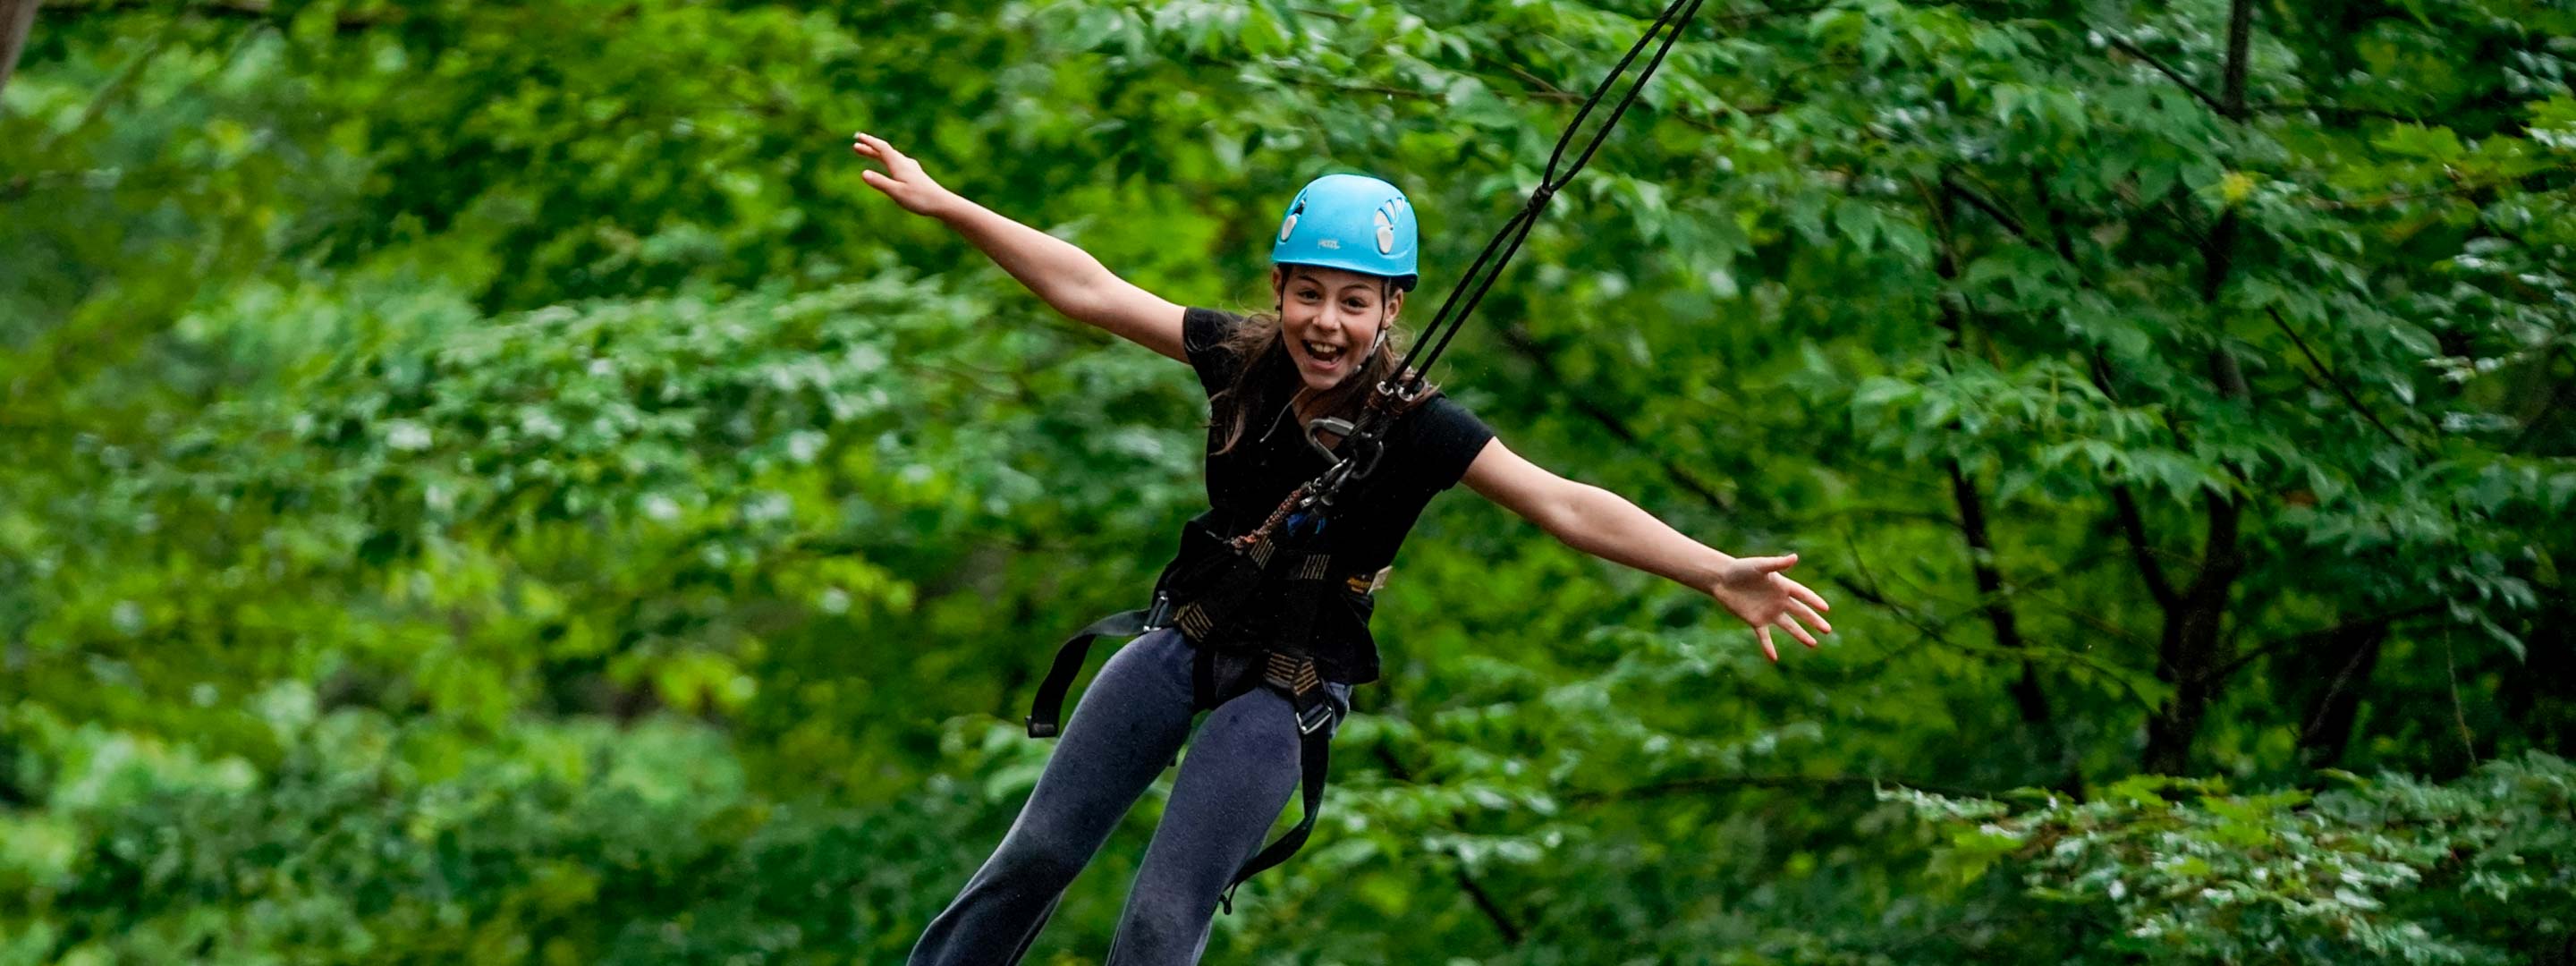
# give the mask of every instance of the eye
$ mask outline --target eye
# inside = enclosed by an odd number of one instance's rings
[[[1354,297],[1344,299],[1344,304],[1349,308],[1353,310],[1363,310],[1368,307],[1364,299]]]

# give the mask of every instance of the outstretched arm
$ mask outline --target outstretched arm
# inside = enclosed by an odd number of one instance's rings
[[[1090,255],[1074,245],[989,210],[942,187],[923,172],[918,162],[871,134],[855,134],[853,151],[884,164],[886,171],[864,170],[861,179],[911,212],[941,220],[1060,313],[1129,340],[1177,360],[1188,361],[1183,346],[1183,309],[1116,276]]]
[[[1779,627],[1812,648],[1818,644],[1803,622],[1826,634],[1833,630],[1820,613],[1831,607],[1820,595],[1782,573],[1796,563],[1796,556],[1736,558],[1694,541],[1613,492],[1563,478],[1513,453],[1497,439],[1488,443],[1470,465],[1462,481],[1478,493],[1533,522],[1571,548],[1669,579],[1711,596],[1753,627],[1766,657],[1775,662],[1779,657],[1770,632]]]

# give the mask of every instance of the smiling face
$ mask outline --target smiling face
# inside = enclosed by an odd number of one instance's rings
[[[1404,292],[1390,289],[1385,278],[1345,270],[1304,265],[1274,266],[1273,281],[1280,298],[1281,336],[1303,382],[1316,391],[1328,390],[1358,371],[1400,309]]]

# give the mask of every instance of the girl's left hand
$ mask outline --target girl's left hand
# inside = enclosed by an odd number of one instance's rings
[[[1774,628],[1783,628],[1811,649],[1818,646],[1815,638],[1800,621],[1813,625],[1818,632],[1831,633],[1833,628],[1819,613],[1832,609],[1822,596],[1782,573],[1798,562],[1795,554],[1772,557],[1745,557],[1732,559],[1721,571],[1715,583],[1704,590],[1753,627],[1766,658],[1775,663],[1780,659],[1771,635]]]

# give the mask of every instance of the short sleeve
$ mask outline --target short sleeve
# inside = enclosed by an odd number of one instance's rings
[[[1233,385],[1241,361],[1223,345],[1245,321],[1242,317],[1214,309],[1187,308],[1183,320],[1183,345],[1185,354],[1207,393],[1211,396]]]
[[[1407,418],[1409,473],[1425,490],[1437,492],[1455,485],[1496,434],[1489,427],[1462,405],[1443,394],[1430,399]]]

